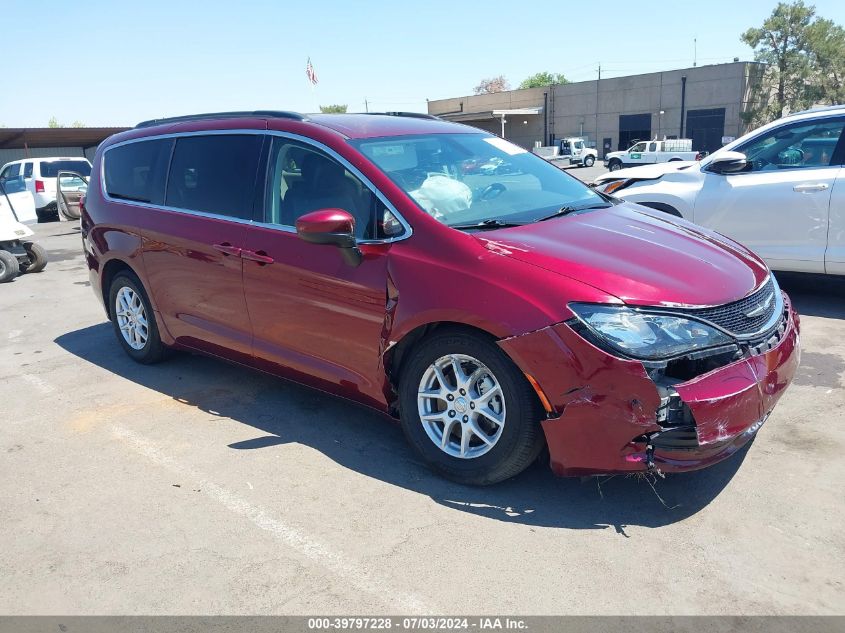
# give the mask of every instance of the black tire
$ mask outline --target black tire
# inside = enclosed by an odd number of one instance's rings
[[[21,267],[21,273],[37,273],[42,271],[46,266],[48,262],[48,255],[46,250],[39,244],[31,242],[22,242],[29,258],[29,263]]]
[[[400,419],[405,434],[414,451],[435,471],[445,477],[462,484],[489,485],[511,478],[526,469],[539,455],[545,444],[540,422],[543,413],[535,392],[517,367],[492,340],[481,335],[453,330],[437,332],[417,343],[403,364],[400,380]],[[505,402],[505,417],[500,436],[492,448],[482,455],[467,459],[447,454],[429,438],[421,420],[417,402],[419,386],[426,371],[438,359],[449,354],[459,354],[473,357],[485,365],[499,382]]]
[[[164,360],[168,355],[169,350],[161,341],[154,313],[147,295],[136,275],[128,271],[118,273],[111,282],[109,293],[109,312],[116,337],[126,353],[135,361],[142,364],[153,364]],[[129,345],[121,332],[116,311],[116,304],[119,291],[124,287],[128,288],[138,296],[142,302],[147,324],[147,340],[140,349],[136,349]]]
[[[616,171],[622,168],[622,162],[617,159],[610,159],[608,167],[609,171]]]
[[[20,274],[19,264],[17,258],[12,254],[7,251],[0,250],[0,283],[4,283],[12,280]]]
[[[585,167],[592,167],[595,162],[595,158],[591,155],[587,155],[584,159],[582,166]]]

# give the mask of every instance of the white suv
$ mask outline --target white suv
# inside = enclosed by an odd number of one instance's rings
[[[58,209],[56,199],[56,178],[59,171],[67,171],[76,172],[87,178],[90,174],[91,164],[85,157],[48,157],[46,158],[30,158],[11,162],[4,165],[0,171],[0,181],[11,180],[22,177],[26,187],[32,195],[35,203],[36,211],[39,221],[58,217]]]
[[[624,169],[600,176],[594,183],[596,190],[679,216],[724,234],[756,251],[775,270],[845,275],[845,106],[834,106],[797,113],[766,125],[732,142],[700,162],[677,162]]]

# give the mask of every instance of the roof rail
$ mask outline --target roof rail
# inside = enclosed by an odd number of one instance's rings
[[[423,113],[399,111],[389,111],[387,112],[368,112],[364,114],[373,115],[383,115],[401,117],[425,119],[436,120],[440,120],[440,118],[434,115]]]
[[[827,111],[845,109],[845,103],[840,105],[835,105],[821,106],[787,114],[786,116],[790,116],[801,115],[811,113]]]
[[[148,120],[138,123],[135,128],[143,128],[163,124],[215,119],[255,117],[262,118],[283,118],[304,121],[308,120],[306,116],[297,112],[287,111],[261,110],[254,111],[238,111],[196,114]]]

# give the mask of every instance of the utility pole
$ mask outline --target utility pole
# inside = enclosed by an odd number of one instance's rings
[[[601,76],[601,65],[599,62],[598,71],[598,78],[596,86],[596,101],[595,124],[595,139],[596,149],[599,149],[598,141],[599,135],[599,92]]]
[[[694,38],[694,60],[693,67],[697,67],[697,38]]]
[[[365,106],[365,112],[369,113],[368,106],[368,101],[365,97],[365,102],[364,100]]]

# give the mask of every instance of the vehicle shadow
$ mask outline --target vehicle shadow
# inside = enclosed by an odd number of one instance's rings
[[[776,272],[775,275],[780,286],[790,297],[796,310],[801,315],[831,318],[845,318],[845,277],[797,273]]]
[[[689,517],[710,503],[728,484],[746,456],[747,448],[707,470],[652,479],[622,476],[578,479],[555,477],[546,464],[537,464],[516,478],[485,489],[460,485],[441,479],[416,460],[407,445],[399,425],[381,414],[332,396],[257,372],[245,375],[249,370],[217,360],[187,353],[176,354],[170,361],[154,366],[140,366],[129,359],[117,343],[109,322],[63,334],[54,341],[64,350],[92,364],[214,416],[227,417],[258,430],[254,438],[229,445],[234,451],[271,450],[280,444],[297,443],[313,447],[343,467],[424,495],[447,507],[491,519],[534,526],[573,529],[614,529],[624,536],[626,526],[660,527]]]

